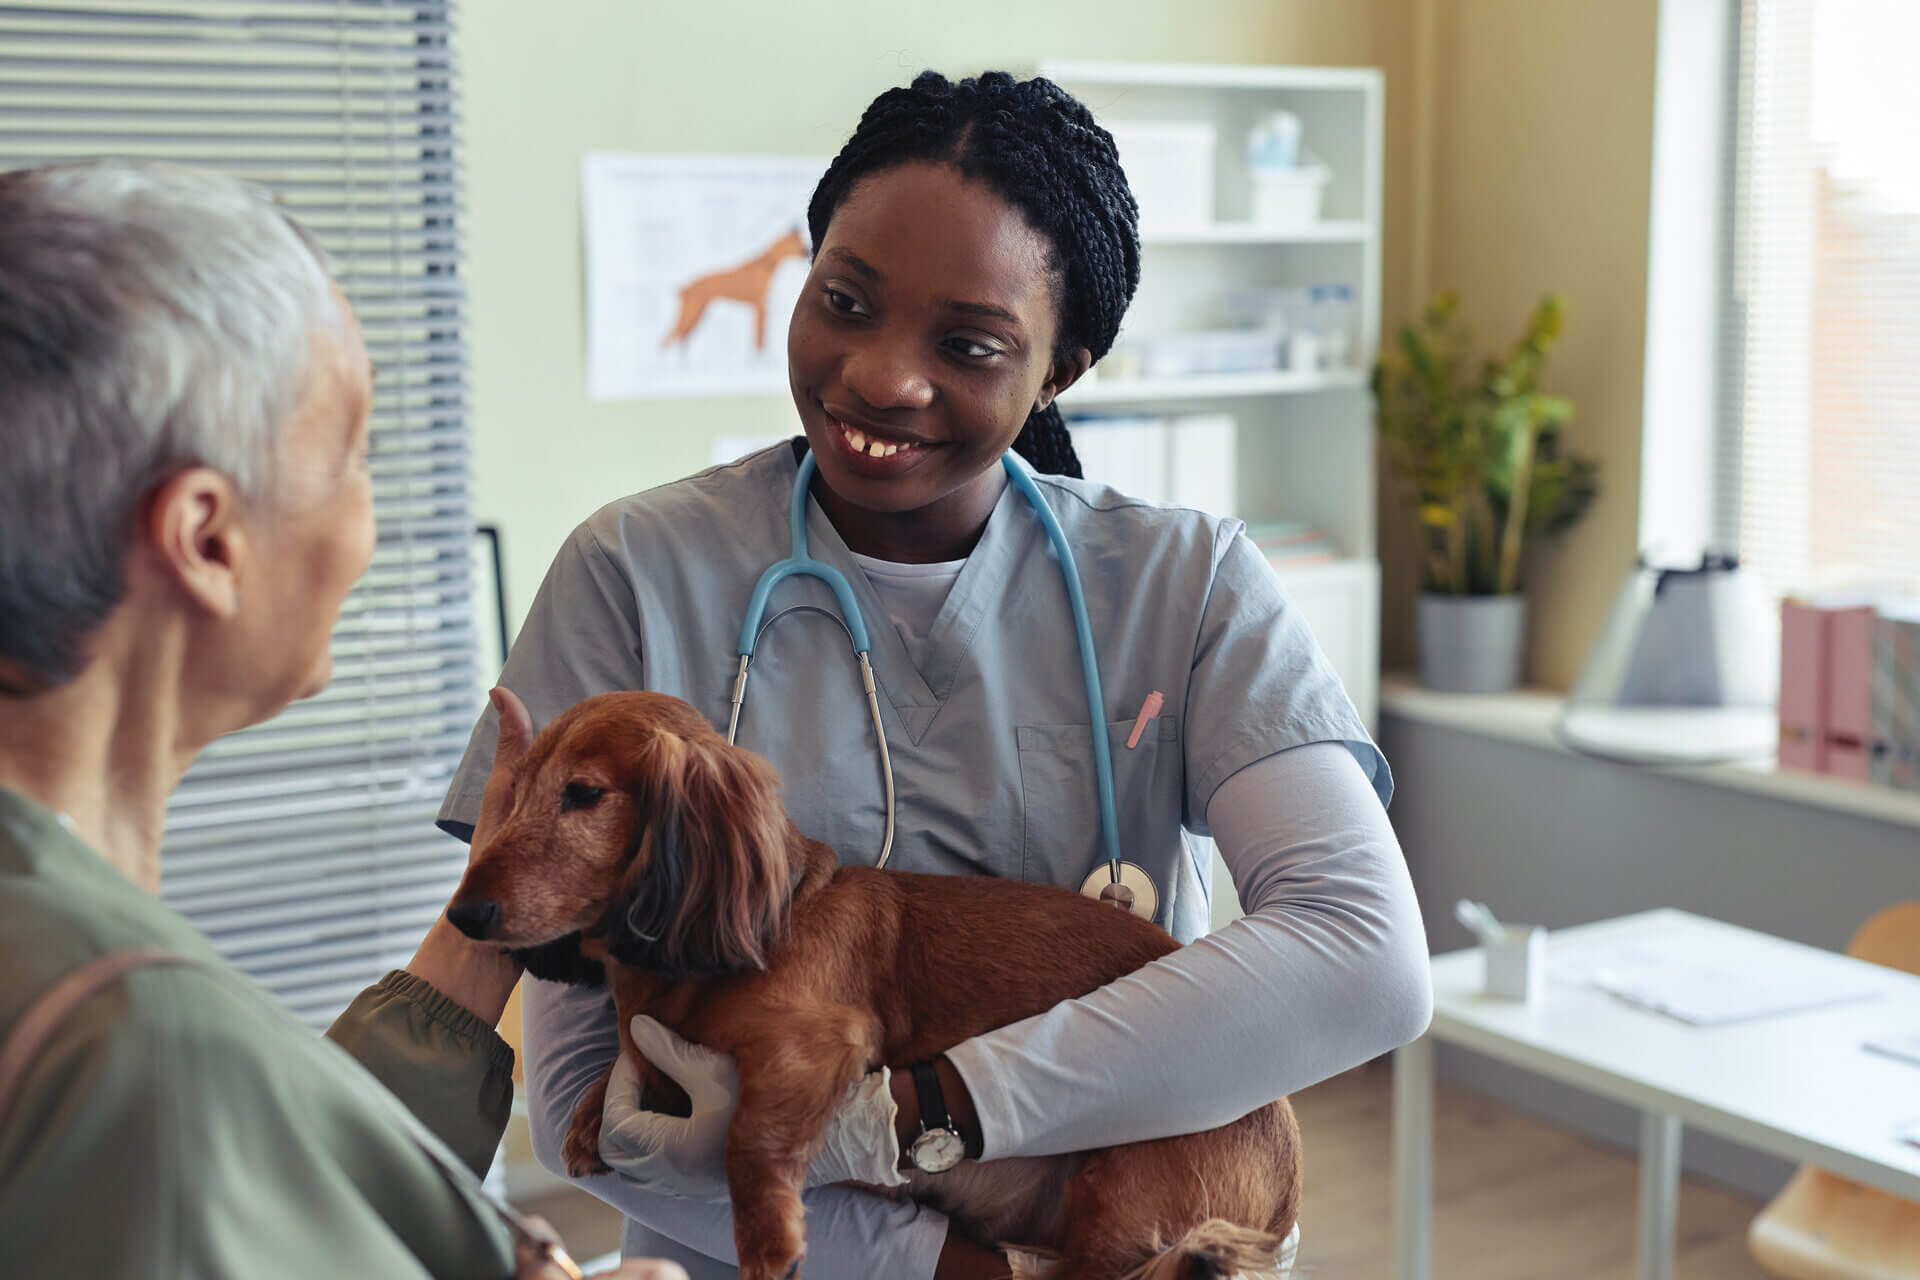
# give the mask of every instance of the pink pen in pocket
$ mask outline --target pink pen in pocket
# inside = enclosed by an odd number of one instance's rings
[[[1159,714],[1164,704],[1163,694],[1156,690],[1147,695],[1132,726],[1126,745],[1129,750],[1136,748],[1147,724]]]

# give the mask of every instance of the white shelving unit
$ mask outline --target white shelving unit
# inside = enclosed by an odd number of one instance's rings
[[[1243,287],[1345,284],[1352,289],[1357,314],[1350,364],[1345,368],[1181,378],[1126,379],[1095,375],[1060,397],[1064,412],[1230,412],[1237,422],[1234,491],[1247,521],[1306,520],[1323,529],[1339,550],[1334,563],[1275,566],[1370,727],[1376,722],[1379,678],[1379,579],[1375,532],[1375,439],[1367,377],[1378,341],[1383,161],[1383,76],[1377,69],[1058,61],[1043,61],[1037,70],[1072,92],[1103,121],[1210,121],[1216,129],[1214,221],[1206,225],[1144,229],[1142,283],[1122,337],[1222,327],[1220,311],[1226,294]],[[1279,108],[1302,120],[1302,146],[1330,168],[1319,223],[1303,228],[1275,228],[1250,222],[1251,186],[1242,158],[1243,142],[1256,119]]]
[[[1062,411],[1228,412],[1237,419],[1234,491],[1247,521],[1310,520],[1334,541],[1340,556],[1330,563],[1275,565],[1291,602],[1301,610],[1369,727],[1376,726],[1379,689],[1379,575],[1375,531],[1376,487],[1374,426],[1367,376],[1378,343],[1383,171],[1383,75],[1376,69],[1315,68],[1046,61],[1037,70],[1075,94],[1103,121],[1212,121],[1217,131],[1215,221],[1206,226],[1143,229],[1142,282],[1122,336],[1219,327],[1220,299],[1236,287],[1347,284],[1358,312],[1349,368],[1135,381],[1095,376],[1061,397]],[[1251,186],[1241,155],[1247,132],[1261,114],[1289,110],[1302,121],[1302,145],[1330,168],[1319,224],[1302,229],[1275,229],[1250,222]],[[1213,920],[1216,928],[1240,914],[1233,886],[1215,852]]]

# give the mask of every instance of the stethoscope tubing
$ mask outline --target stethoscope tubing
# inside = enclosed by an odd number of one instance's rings
[[[791,576],[810,576],[824,583],[833,593],[842,615],[836,619],[846,632],[861,670],[861,679],[879,745],[886,802],[886,830],[876,868],[884,867],[891,852],[895,829],[895,793],[893,773],[871,665],[868,630],[850,583],[840,571],[810,556],[805,524],[810,483],[818,465],[810,451],[799,462],[789,509],[790,555],[764,571],[752,592],[741,627],[737,651],[738,661],[726,741],[736,740],[750,666],[760,638],[779,618],[796,611],[827,612],[814,606],[798,606],[764,617],[771,590]],[[1009,450],[1001,459],[1009,479],[1036,515],[1060,564],[1076,634],[1088,707],[1102,830],[1102,852],[1112,883],[1120,884],[1121,868],[1111,754],[1091,625],[1075,560],[1064,533],[1023,460]]]

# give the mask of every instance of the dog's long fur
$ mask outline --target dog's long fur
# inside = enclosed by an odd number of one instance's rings
[[[554,720],[517,764],[512,810],[476,855],[452,906],[496,905],[484,936],[506,947],[568,949],[571,934],[588,960],[604,958],[626,1052],[639,1056],[626,1031],[631,1016],[646,1012],[687,1038],[734,1057],[742,1092],[725,1151],[741,1274],[747,1280],[781,1280],[804,1257],[803,1176],[845,1089],[869,1070],[929,1060],[963,1040],[1092,991],[1178,947],[1159,927],[1068,890],[1008,880],[932,876],[840,866],[830,848],[799,835],[779,800],[776,772],[761,758],[727,744],[691,706],[665,695],[632,691],[591,697]],[[1261,1273],[1296,1218],[1302,1167],[1295,1115],[1282,1099],[1214,1131],[1058,1157],[965,1163],[944,1175],[914,1175],[910,1190],[983,1243],[1016,1243],[1059,1253],[1059,1280],[1183,1279]],[[602,1170],[597,1144],[605,1077],[582,1100],[564,1149],[575,1174]],[[684,1095],[650,1066],[645,1073],[649,1097]]]

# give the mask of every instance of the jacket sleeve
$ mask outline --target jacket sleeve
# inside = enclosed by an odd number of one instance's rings
[[[507,1277],[513,1274],[512,1244],[506,1229],[471,1187],[456,1186],[401,1128],[392,1100],[345,1053],[291,1020],[264,1016],[200,974],[173,971],[129,975],[123,991],[101,994],[73,1013],[45,1047],[8,1116],[0,1119],[0,1251],[7,1276],[95,1276],[256,1280],[260,1277]]]
[[[327,1036],[352,1055],[479,1175],[484,1176],[495,1154],[512,1108],[514,1050],[493,1029],[417,976],[396,970],[360,994],[327,1031]]]

